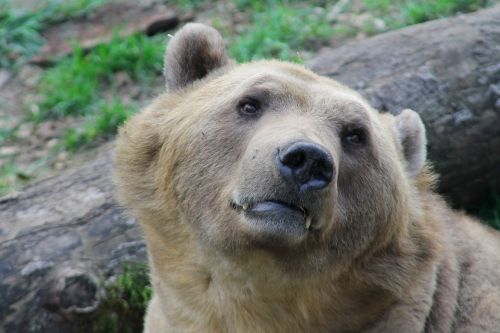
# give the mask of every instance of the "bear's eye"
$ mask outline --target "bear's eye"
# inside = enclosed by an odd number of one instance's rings
[[[358,146],[364,144],[366,141],[366,134],[364,130],[360,128],[357,128],[353,129],[348,129],[344,131],[342,135],[342,139],[343,143],[349,145],[354,146]]]
[[[255,116],[259,114],[260,112],[260,103],[257,101],[253,99],[244,99],[239,103],[238,107],[240,114],[247,116]]]

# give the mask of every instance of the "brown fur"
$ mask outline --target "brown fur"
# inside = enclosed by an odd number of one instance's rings
[[[173,62],[172,77],[167,74],[170,93],[159,96],[151,105],[131,119],[120,131],[116,154],[116,176],[120,199],[140,220],[148,246],[154,295],[148,309],[144,330],[150,333],[173,332],[493,332],[500,328],[500,239],[497,233],[462,214],[453,212],[432,190],[435,178],[423,164],[425,157],[425,137],[421,120],[410,110],[398,117],[377,113],[358,94],[334,81],[316,75],[300,66],[276,61],[265,61],[235,66],[227,60],[219,42],[205,44],[207,39],[219,41],[213,30],[199,25],[188,25],[175,36],[166,58],[167,68]],[[302,196],[294,195],[276,172],[273,151],[297,140],[311,140],[328,149],[335,163],[335,179],[327,188]],[[265,235],[251,227],[230,202],[244,203],[278,198],[307,206],[314,219],[314,229],[299,239]],[[364,128],[368,133],[366,146],[359,149],[346,148],[341,138],[343,131],[353,126]],[[238,102],[249,95],[260,99],[264,110],[258,119],[246,119],[238,114]],[[200,50],[210,48],[196,55],[200,70],[185,69],[186,50]]]

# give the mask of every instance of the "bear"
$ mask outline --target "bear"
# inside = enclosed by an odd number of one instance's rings
[[[453,211],[435,191],[437,177],[427,161],[425,128],[418,114],[408,109],[394,115],[377,111],[358,93],[329,78],[318,76],[301,65],[275,60],[264,60],[238,64],[228,57],[222,36],[215,29],[198,23],[189,23],[179,30],[168,43],[165,55],[166,90],[148,106],[128,120],[119,132],[114,159],[114,172],[119,201],[139,220],[147,245],[153,295],[146,312],[144,333],[178,332],[496,332],[500,331],[500,233],[459,212]]]

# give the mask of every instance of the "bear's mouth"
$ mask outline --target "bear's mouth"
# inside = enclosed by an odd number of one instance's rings
[[[313,220],[307,209],[290,203],[275,200],[262,201],[238,204],[232,200],[231,207],[243,214],[248,225],[253,231],[265,236],[272,236],[282,238],[292,238],[294,239],[301,238],[314,227]]]

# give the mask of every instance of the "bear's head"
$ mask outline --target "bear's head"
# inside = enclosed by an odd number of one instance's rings
[[[397,116],[377,112],[356,92],[330,79],[319,76],[299,65],[276,61],[261,61],[237,65],[227,57],[223,40],[216,30],[200,24],[188,24],[170,40],[165,57],[165,70],[167,93],[159,97],[146,109],[132,118],[120,131],[116,157],[118,185],[122,202],[135,211],[142,223],[155,230],[156,238],[168,240],[182,233],[178,230],[189,230],[200,247],[213,249],[230,257],[243,257],[256,252],[263,253],[291,267],[320,266],[327,262],[346,263],[369,251],[374,251],[405,233],[416,211],[414,198],[417,194],[415,180],[425,163],[425,136],[423,124],[415,112],[407,109]]]

